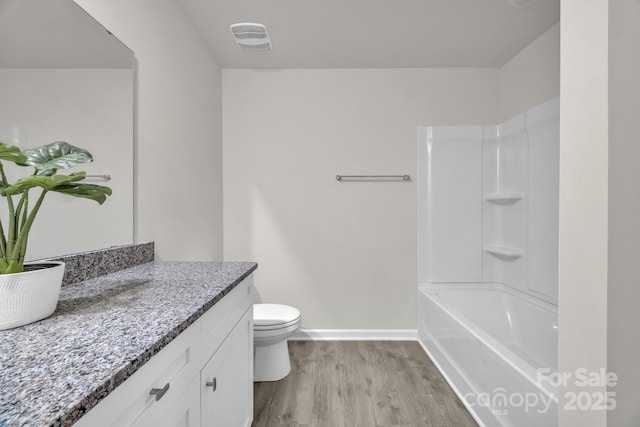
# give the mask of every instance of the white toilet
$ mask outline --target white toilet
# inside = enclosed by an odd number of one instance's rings
[[[300,328],[301,320],[300,310],[290,306],[277,304],[254,304],[253,309],[254,327],[254,382],[271,381],[277,381],[287,376],[291,369],[287,344],[287,338]]]

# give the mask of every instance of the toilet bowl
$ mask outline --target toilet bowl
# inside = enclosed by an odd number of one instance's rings
[[[254,304],[253,309],[254,327],[254,382],[271,381],[277,381],[287,376],[291,370],[287,343],[287,338],[300,328],[301,320],[300,311],[294,307],[278,304]]]

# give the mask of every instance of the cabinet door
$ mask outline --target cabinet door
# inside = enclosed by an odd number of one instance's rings
[[[201,427],[249,427],[253,419],[253,311],[250,307],[203,369],[201,373]]]
[[[201,357],[202,367],[206,363],[222,344],[226,337],[237,323],[249,307],[252,307],[252,275],[246,278],[205,313],[201,318],[202,334]]]

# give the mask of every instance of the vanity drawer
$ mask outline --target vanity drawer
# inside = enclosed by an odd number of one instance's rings
[[[216,351],[220,346],[224,340],[244,314],[252,305],[252,288],[253,276],[249,275],[228,294],[206,312],[201,318],[201,334],[202,338],[201,355],[201,364],[204,365]]]
[[[169,414],[184,395],[194,378],[199,377],[201,351],[200,328],[198,320],[177,337],[102,401],[78,421],[75,425],[82,427],[121,426],[152,426],[156,423],[149,421],[159,419],[165,414]]]

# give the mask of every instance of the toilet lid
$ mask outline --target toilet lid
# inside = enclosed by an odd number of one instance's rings
[[[254,326],[271,326],[289,323],[297,321],[300,317],[300,311],[294,307],[278,304],[254,304],[253,309]]]

